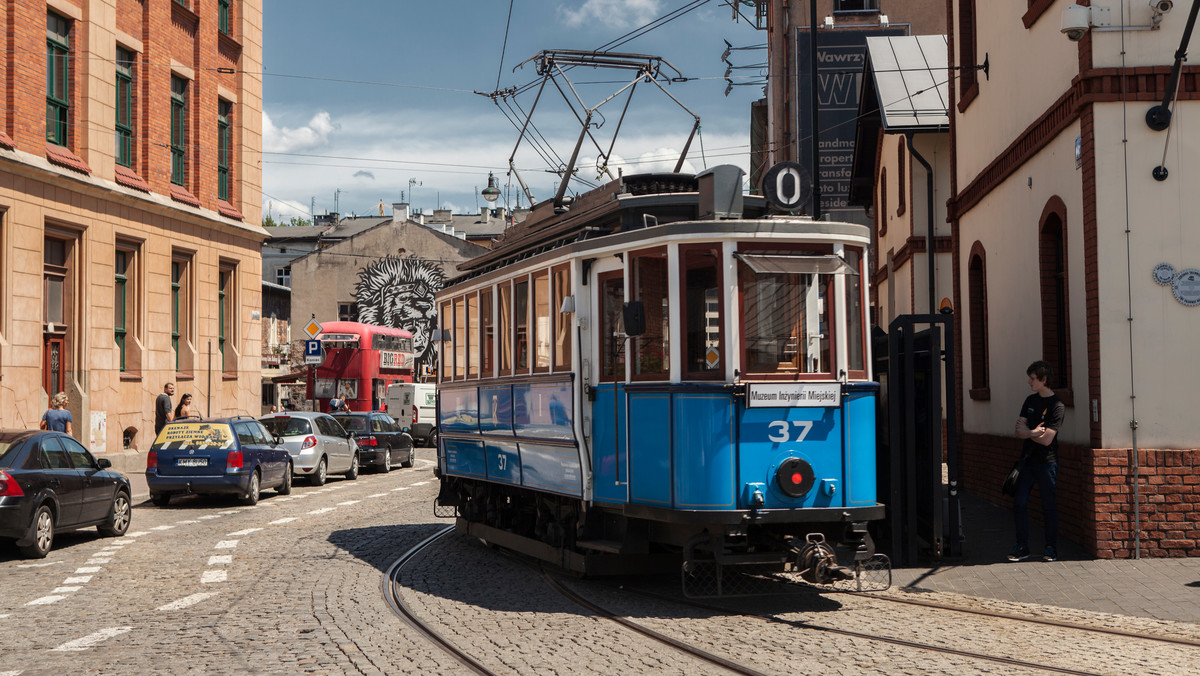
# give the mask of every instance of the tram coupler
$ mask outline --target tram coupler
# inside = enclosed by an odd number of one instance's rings
[[[838,563],[834,549],[826,542],[823,533],[809,533],[806,537],[807,543],[797,552],[796,565],[802,579],[809,583],[826,585],[838,581],[853,580],[855,576],[854,571]]]
[[[847,548],[854,550],[853,560],[857,562],[870,560],[876,553],[874,542],[869,532],[867,522],[854,522],[847,525],[841,543]]]

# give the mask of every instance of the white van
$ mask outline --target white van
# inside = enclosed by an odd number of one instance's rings
[[[386,401],[388,414],[403,428],[407,428],[417,445],[437,446],[437,427],[436,412],[437,400],[436,385],[429,383],[402,383],[388,386]]]

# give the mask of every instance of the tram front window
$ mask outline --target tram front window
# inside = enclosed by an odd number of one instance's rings
[[[739,280],[743,299],[743,330],[745,338],[744,368],[748,373],[765,374],[826,374],[832,372],[831,337],[828,327],[830,318],[829,291],[832,287],[832,275],[813,273],[756,273],[744,264],[740,266]]]

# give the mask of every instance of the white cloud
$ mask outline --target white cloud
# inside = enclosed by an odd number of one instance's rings
[[[567,26],[574,28],[597,22],[610,27],[627,27],[643,25],[660,16],[660,0],[585,0],[577,9],[559,8],[559,15]]]
[[[263,150],[267,152],[291,152],[326,145],[332,132],[340,129],[340,125],[334,123],[330,114],[323,111],[314,115],[305,126],[294,128],[276,127],[268,114],[264,110],[263,115]]]

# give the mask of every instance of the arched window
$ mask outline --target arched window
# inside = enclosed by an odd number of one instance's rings
[[[878,232],[880,236],[885,235],[887,230],[888,210],[887,187],[887,176],[886,167],[880,169],[879,184],[879,207],[877,210],[877,216],[879,220]]]
[[[971,365],[970,395],[972,399],[981,400],[990,399],[989,380],[989,352],[988,333],[986,271],[985,252],[981,243],[976,242],[971,249],[968,267],[968,287],[969,309],[968,316],[970,336],[969,352]]]
[[[1066,235],[1066,206],[1060,198],[1054,196],[1046,205],[1041,218],[1039,230],[1039,257],[1040,289],[1042,305],[1042,358],[1052,366],[1052,373],[1048,385],[1054,389],[1068,389],[1070,382],[1070,344],[1068,298]]]
[[[897,146],[898,195],[897,196],[898,205],[896,214],[899,216],[904,214],[906,210],[906,198],[909,190],[906,178],[906,143],[902,140]]]

